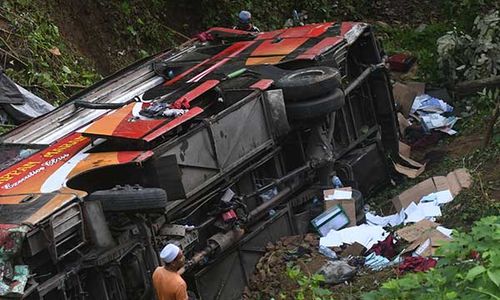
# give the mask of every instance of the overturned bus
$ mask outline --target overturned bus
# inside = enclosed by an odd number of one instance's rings
[[[76,95],[51,112],[26,123],[0,137],[0,265],[1,271],[0,296],[28,299],[155,299],[150,276],[159,263],[158,251],[167,243],[176,243],[183,249],[187,260],[185,276],[189,288],[201,299],[239,299],[245,286],[268,242],[308,230],[303,224],[316,214],[321,203],[318,193],[331,186],[332,177],[337,176],[366,195],[389,181],[390,171],[387,160],[398,152],[398,135],[394,104],[387,72],[371,27],[365,23],[329,22],[260,33],[252,33],[224,28],[213,28],[180,46],[135,63]]]

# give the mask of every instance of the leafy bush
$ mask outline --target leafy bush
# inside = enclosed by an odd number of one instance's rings
[[[442,11],[443,17],[452,22],[455,26],[461,30],[469,30],[473,26],[476,15],[489,10],[500,9],[500,2],[497,0],[441,0],[439,2],[440,10]]]
[[[500,250],[498,246],[500,242],[500,216],[490,216],[482,219],[474,224],[470,233],[455,232],[453,241],[439,248],[437,254],[443,256],[436,267],[428,272],[409,274],[401,278],[388,281],[377,291],[371,292],[363,296],[364,300],[382,299],[499,299],[500,291]]]
[[[437,49],[439,57],[438,61],[440,67],[443,71],[452,81],[471,80],[488,77],[492,75],[500,74],[500,18],[498,10],[484,16],[478,16],[474,21],[474,26],[470,35],[456,30],[448,32],[437,40],[438,45]]]
[[[7,56],[2,66],[6,70],[6,74],[22,85],[33,91],[48,101],[56,104],[66,99],[77,90],[89,85],[101,78],[93,69],[88,67],[88,63],[82,58],[75,55],[73,50],[65,44],[57,26],[52,23],[47,16],[32,1],[18,0],[9,0],[1,3],[0,8],[8,26],[9,30],[3,30],[0,35],[0,47]]]
[[[323,275],[318,274],[314,274],[310,275],[304,274],[298,266],[289,266],[287,269],[287,276],[291,279],[297,283],[298,287],[294,292],[294,298],[292,299],[301,300],[308,299],[319,300],[323,299],[324,300],[331,299],[332,292],[330,290],[322,288],[320,285],[324,283],[324,279]],[[286,299],[286,297],[283,293],[281,296],[282,299]]]

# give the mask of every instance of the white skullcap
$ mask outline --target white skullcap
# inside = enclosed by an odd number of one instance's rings
[[[179,247],[173,244],[167,244],[162,250],[160,254],[160,257],[164,262],[169,263],[170,263],[175,260],[175,259],[179,253],[181,251]]]

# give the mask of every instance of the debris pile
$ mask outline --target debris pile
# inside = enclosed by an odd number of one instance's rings
[[[293,264],[299,266],[302,272],[306,274],[315,274],[327,261],[327,257],[319,252],[319,237],[315,234],[307,234],[298,236],[284,237],[274,244],[269,244],[266,248],[266,253],[259,261],[256,266],[256,270],[250,280],[250,284],[245,290],[244,295],[244,299],[269,299],[281,293],[286,293],[292,290],[296,284],[287,275],[287,265]]]
[[[418,262],[428,264],[428,260],[408,262],[405,256],[420,257],[429,257],[435,255],[435,249],[451,239],[451,230],[441,226],[435,222],[437,217],[442,216],[441,207],[450,202],[463,189],[471,186],[471,175],[464,169],[458,169],[445,176],[437,176],[427,179],[403,192],[392,200],[394,206],[398,212],[388,216],[380,216],[368,211],[366,215],[366,224],[344,228],[339,230],[331,230],[320,238],[320,246],[337,248],[347,244],[351,245],[357,243],[369,250],[360,254],[365,255],[365,263],[371,270],[377,270],[388,266],[397,265],[403,261],[408,263],[407,269]],[[395,250],[398,243],[405,246],[399,252]],[[408,226],[398,229],[402,225]]]
[[[311,222],[318,235],[312,234],[284,238],[274,245],[268,245],[266,253],[257,264],[255,272],[245,293],[247,299],[270,298],[285,294],[293,298],[297,283],[287,277],[287,268],[293,265],[299,267],[304,274],[322,274],[326,287],[334,291],[334,295],[350,281],[356,281],[364,277],[380,273],[387,277],[410,272],[427,271],[437,264],[436,249],[452,239],[452,230],[441,226],[435,221],[441,214],[441,207],[446,204],[452,202],[454,197],[464,188],[471,187],[471,175],[464,169],[458,169],[445,176],[437,176],[427,179],[403,192],[391,200],[398,213],[386,216],[380,216],[367,210],[362,222],[358,215],[352,189],[346,186],[324,191],[325,199],[325,211]],[[352,225],[350,220],[357,220]]]
[[[416,82],[410,82],[404,83],[396,82],[393,87],[393,92],[395,100],[399,108],[398,117],[398,122],[400,126],[400,134],[404,142],[408,143],[414,149],[421,149],[434,144],[442,138],[443,134],[452,135],[457,134],[453,127],[459,119],[453,115],[454,107],[445,102],[449,97],[446,91],[439,90],[435,91],[431,90],[427,91],[424,83]]]

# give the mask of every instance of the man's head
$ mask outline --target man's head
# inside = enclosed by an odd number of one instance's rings
[[[165,264],[165,266],[172,270],[176,271],[180,269],[184,266],[185,258],[180,248],[177,246],[173,244],[167,244],[162,250],[160,254],[160,257]]]
[[[250,24],[251,22],[251,13],[248,11],[243,10],[239,13],[238,18],[240,23],[243,24]]]
[[[252,26],[251,17],[251,13],[248,11],[242,10],[238,15],[238,29],[247,30],[248,30],[253,27]]]

